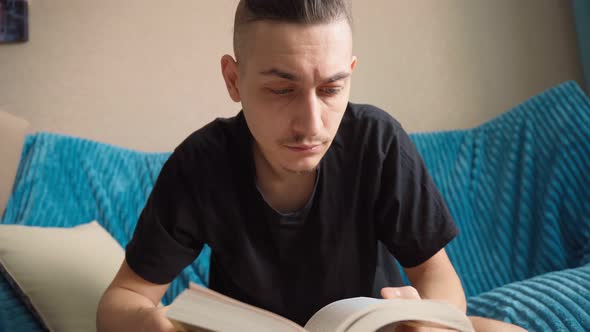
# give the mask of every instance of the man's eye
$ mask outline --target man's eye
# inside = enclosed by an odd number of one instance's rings
[[[320,91],[322,94],[330,96],[338,94],[341,90],[341,88],[339,87],[328,87],[326,88],[321,88]]]
[[[271,93],[278,95],[285,95],[290,93],[293,92],[293,89],[287,88],[289,89],[269,89]]]

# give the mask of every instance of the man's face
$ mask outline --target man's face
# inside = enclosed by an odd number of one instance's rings
[[[314,170],[329,147],[336,133],[347,105],[350,89],[350,76],[357,60],[352,56],[352,41],[351,30],[345,19],[331,23],[314,25],[276,23],[263,21],[250,24],[245,33],[238,66],[236,85],[239,95],[243,109],[248,126],[256,142],[256,147],[275,170],[301,173]]]

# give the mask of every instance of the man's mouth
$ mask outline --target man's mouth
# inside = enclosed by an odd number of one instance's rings
[[[296,152],[300,152],[305,153],[303,152],[311,153],[319,151],[320,147],[323,145],[321,144],[298,144],[296,145],[286,145],[287,148],[292,151]]]

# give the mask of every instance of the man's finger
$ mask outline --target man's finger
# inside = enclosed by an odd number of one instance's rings
[[[381,296],[385,299],[419,299],[421,298],[418,292],[414,287],[410,286],[403,287],[386,287],[381,289]]]

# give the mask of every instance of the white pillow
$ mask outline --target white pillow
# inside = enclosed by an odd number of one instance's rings
[[[114,277],[124,258],[124,251],[114,238],[95,221],[72,228],[55,228],[14,225],[0,225],[0,263],[28,298],[50,331],[96,331],[96,311],[101,296]]]

